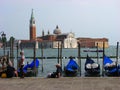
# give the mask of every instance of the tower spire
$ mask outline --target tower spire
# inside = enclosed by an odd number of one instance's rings
[[[30,25],[35,25],[35,17],[34,19],[33,9],[32,9],[30,21]]]
[[[30,40],[35,40],[36,38],[36,29],[35,20],[33,12],[33,9],[32,9],[30,21]]]
[[[33,9],[32,8],[31,19],[34,19]]]

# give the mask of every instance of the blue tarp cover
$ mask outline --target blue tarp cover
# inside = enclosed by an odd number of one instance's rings
[[[110,68],[106,67],[105,68],[105,70],[108,70],[108,73],[114,73],[118,71],[119,66],[117,67]],[[114,62],[109,58],[110,57],[104,56],[104,65],[106,65],[108,62],[110,64]]]
[[[33,69],[34,67],[34,65],[36,65],[36,68],[40,67],[39,66],[39,60],[37,58],[34,62],[34,59],[31,63],[24,66],[23,69],[24,73],[25,71],[26,73],[28,68]],[[35,64],[33,63],[35,62]],[[18,71],[19,73],[19,70]]]
[[[110,57],[104,56],[104,65],[108,64],[106,63],[110,63],[110,64],[114,62],[109,58]]]
[[[79,67],[77,63],[75,63],[77,62],[72,59],[70,59],[69,62],[66,67],[67,70],[72,71],[77,70]]]

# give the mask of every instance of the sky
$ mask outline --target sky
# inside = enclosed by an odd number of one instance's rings
[[[34,12],[34,15],[36,23],[36,26],[37,36],[41,36],[42,34],[42,30],[44,30],[46,35],[48,31],[48,29],[52,35],[53,31],[56,27],[57,24],[61,30],[62,33],[67,33],[72,32],[74,33],[76,38],[79,37],[101,38],[108,38],[109,40],[109,44],[112,45],[116,45],[116,43],[120,41],[120,0],[0,0],[0,33],[2,30],[6,34],[8,41],[11,36],[15,37],[15,39],[29,39],[29,23],[31,15],[31,11],[33,8]]]

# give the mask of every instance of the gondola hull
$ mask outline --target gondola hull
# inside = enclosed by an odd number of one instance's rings
[[[93,69],[88,69],[84,70],[86,71],[85,75],[88,76],[99,76],[100,74],[100,69],[95,69],[91,68]]]
[[[64,68],[65,76],[71,77],[76,76],[77,76],[78,72],[77,68],[76,70],[71,70]]]
[[[96,76],[100,75],[100,65],[94,62],[94,60],[93,60],[88,56],[87,56],[85,64],[85,72],[86,70],[85,75],[88,76]]]
[[[110,76],[119,76],[120,74],[118,67],[113,67],[112,70],[110,66],[110,69],[108,66],[108,69],[105,69],[105,75]]]

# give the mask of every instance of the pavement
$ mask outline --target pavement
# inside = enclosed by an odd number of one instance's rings
[[[69,77],[53,78],[49,78],[33,77],[26,77],[22,79],[21,80],[18,76],[17,78],[0,78],[0,90],[120,90],[120,77]]]

